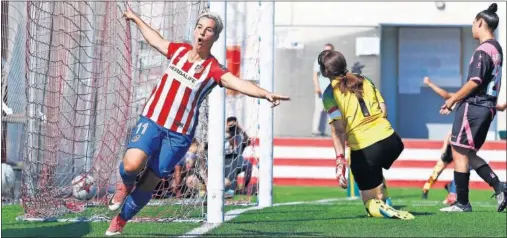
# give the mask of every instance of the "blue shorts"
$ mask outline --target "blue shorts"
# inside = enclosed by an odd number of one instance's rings
[[[191,145],[192,135],[186,135],[172,131],[157,124],[153,121],[143,116],[141,116],[136,125],[132,130],[127,149],[134,148],[144,151],[148,156],[147,166],[155,173],[157,177],[162,178],[168,177],[178,162],[182,160]]]

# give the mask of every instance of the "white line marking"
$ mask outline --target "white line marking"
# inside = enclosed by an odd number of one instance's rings
[[[403,205],[416,207],[420,206],[427,207],[435,206],[433,207],[444,207],[447,205],[442,204],[442,201],[430,200],[419,200],[421,201],[413,200],[406,200],[400,199],[402,200],[393,199],[393,202],[395,207],[398,205]],[[494,201],[490,202],[482,201],[475,202],[471,201],[472,208],[473,207],[479,207],[488,208],[497,207],[496,203]],[[326,203],[329,205],[349,205],[356,204],[357,202],[342,200],[338,201],[337,201]]]
[[[273,204],[274,207],[281,206],[299,205],[306,204],[324,204],[341,201],[352,200],[349,198],[336,198],[332,199],[325,199],[313,201],[301,201],[282,203]],[[187,237],[185,238],[196,237],[205,234],[221,225],[222,224],[215,224],[205,223],[199,227],[192,230],[179,237]],[[224,223],[229,221],[235,218],[241,214],[248,211],[259,210],[263,209],[263,207],[248,207],[250,208],[237,209],[229,211],[224,214]]]
[[[341,198],[325,199],[313,201],[301,201],[281,203],[273,204],[273,207],[297,205],[308,204],[332,205],[339,204],[343,205],[348,204],[353,204],[358,203],[358,198]],[[445,206],[440,202],[442,201],[428,200],[415,201],[411,200],[393,200],[395,206],[398,204],[412,206]],[[206,223],[201,226],[190,231],[179,237],[197,237],[201,235],[205,234],[216,228],[222,224],[214,224]],[[238,209],[229,211],[224,214],[224,223],[230,221],[245,212],[264,209],[261,207],[248,207],[250,208]],[[496,207],[495,203],[481,202],[472,202],[472,207]]]
[[[443,204],[442,205],[442,201],[426,200],[428,201],[420,200],[422,201],[397,200],[393,200],[394,205],[395,207],[397,203],[402,204],[404,204],[414,206],[447,206]],[[473,202],[473,200],[470,201],[472,207],[495,207],[497,206],[495,202],[484,202],[486,201]]]

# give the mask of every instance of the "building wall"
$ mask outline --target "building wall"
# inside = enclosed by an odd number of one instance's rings
[[[429,87],[420,86],[418,93],[410,93],[400,92],[398,86],[402,80],[418,80],[421,86],[423,77],[427,75],[431,77],[436,81],[449,72],[441,71],[434,71],[430,68],[421,67],[420,70],[400,70],[404,66],[414,65],[400,63],[398,58],[403,48],[399,43],[400,27],[394,26],[382,27],[382,36],[381,65],[380,69],[382,77],[381,83],[384,97],[389,101],[388,106],[389,115],[389,119],[393,126],[402,137],[409,138],[423,138],[436,139],[440,140],[446,137],[452,125],[454,117],[441,115],[439,113],[439,107],[443,104],[443,99],[435,93]],[[453,86],[440,85],[446,90],[452,92],[459,90],[458,85],[462,85],[466,80],[468,69],[469,60],[473,53],[473,49],[479,43],[471,37],[471,27],[467,27],[431,28],[410,28],[416,31],[421,30],[425,31],[435,29],[438,31],[449,29],[453,31],[457,31],[460,35],[456,43],[456,47],[461,50],[459,60],[461,63],[459,75],[457,75]],[[495,120],[489,131],[488,140],[495,140],[496,122]],[[433,34],[433,38],[436,43],[432,43],[436,48],[440,38]],[[426,50],[429,45],[421,45],[419,48]],[[434,63],[440,63],[437,57]],[[419,55],[414,55],[414,58],[419,58]],[[451,76],[453,80],[455,76]]]
[[[275,20],[275,25],[304,25],[308,26],[315,25],[321,26],[325,25],[356,26],[375,26],[379,24],[442,24],[457,25],[470,24],[475,16],[478,12],[487,8],[490,3],[486,2],[446,2],[445,10],[441,11],[436,8],[434,2],[326,2],[277,2],[275,6],[276,7]],[[498,2],[498,15],[505,7],[505,2]]]
[[[293,101],[275,109],[275,136],[303,136],[311,134],[311,121],[314,103],[313,87],[311,83],[311,62],[319,52],[321,46],[328,41],[340,45],[343,51],[349,51],[353,57],[355,36],[382,36],[381,52],[389,52],[397,47],[396,40],[392,38],[388,40],[384,37],[385,32],[380,30],[380,26],[446,26],[469,27],[478,12],[487,8],[490,3],[484,2],[446,2],[445,10],[438,10],[433,2],[388,3],[334,2],[299,2],[295,3],[287,2],[277,2],[275,6],[275,27],[277,37],[289,38],[293,41],[303,43],[305,48],[298,50],[277,50],[275,56],[275,90],[292,95]],[[378,65],[370,62],[371,66],[367,65],[365,69],[376,67],[377,72],[370,72],[377,82],[383,93],[397,91],[397,85],[392,85],[392,81],[385,82],[386,78],[397,74],[389,74],[397,72],[397,61],[392,62],[382,62]],[[497,14],[501,17],[497,32],[499,42],[505,42],[506,15],[504,2],[499,2]],[[389,106],[389,114],[391,122],[396,122],[399,111],[396,101],[399,95],[389,93],[385,96]],[[506,112],[500,112],[492,129],[505,130],[506,126]],[[506,82],[503,76],[499,102],[505,101]],[[373,62],[382,61],[378,58],[371,56]],[[465,38],[465,45],[469,45],[469,39]],[[346,37],[347,32],[356,32]],[[501,72],[505,75],[505,66]],[[467,51],[463,56],[469,55]],[[494,139],[496,135],[489,138]]]
[[[275,27],[275,35],[285,38],[284,34],[290,34],[290,38],[302,39],[298,44],[304,44],[304,49],[290,49],[278,48],[275,52],[275,89],[281,93],[287,94],[291,96],[291,102],[284,103],[275,109],[275,123],[274,132],[276,136],[310,136],[312,132],[312,125],[313,115],[316,103],[314,88],[312,81],[314,63],[322,49],[324,44],[328,43],[332,43],[336,49],[342,52],[345,56],[350,69],[354,62],[360,62],[366,66],[363,69],[363,73],[370,78],[378,85],[380,84],[378,73],[378,56],[356,56],[354,52],[355,46],[355,38],[362,37],[378,36],[379,32],[378,27],[360,27],[332,26],[330,27]],[[320,126],[326,130],[327,134],[331,133],[325,121],[328,120],[324,114],[323,122]],[[317,99],[317,103],[322,104],[321,99]],[[304,36],[320,36],[313,38]]]

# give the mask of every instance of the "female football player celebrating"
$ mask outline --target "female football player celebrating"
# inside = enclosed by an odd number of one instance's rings
[[[413,215],[405,211],[396,210],[384,202],[383,185],[383,169],[389,169],[404,149],[403,143],[386,118],[386,110],[383,105],[384,100],[371,81],[360,75],[353,74],[347,71],[347,63],[342,53],[335,51],[327,50],[320,54],[318,60],[321,72],[326,77],[330,79],[336,106],[329,109],[328,113],[331,119],[332,137],[336,154],[336,175],[341,186],[346,188],[347,182],[345,175],[347,164],[344,158],[345,140],[351,149],[350,158],[350,168],[360,191],[366,210],[372,217],[385,217],[403,219],[414,219]]]
[[[289,97],[271,93],[247,81],[239,79],[222,67],[210,53],[211,48],[223,29],[223,22],[218,15],[211,13],[205,13],[199,17],[193,33],[194,39],[193,45],[171,42],[163,38],[128,8],[124,14],[125,18],[134,22],[149,45],[166,56],[170,63],[167,69],[154,89],[143,110],[136,127],[133,131],[122,162],[119,167],[120,174],[122,179],[109,203],[110,210],[117,210],[121,207],[121,212],[111,222],[110,226],[106,232],[106,236],[119,235],[127,222],[145,206],[151,198],[153,190],[159,181],[170,173],[187,151],[193,138],[198,119],[198,110],[202,101],[216,85],[238,91],[251,97],[262,98],[267,100],[276,106],[283,100],[289,100]],[[146,165],[146,171],[133,188],[137,176]]]
[[[457,202],[452,206],[440,210],[446,212],[468,212],[472,210],[469,200],[469,182],[470,176],[469,167],[474,168],[478,175],[494,189],[498,205],[497,211],[502,212],[507,207],[507,190],[505,184],[501,182],[491,168],[477,153],[484,143],[491,123],[496,113],[496,106],[500,87],[503,59],[502,49],[498,41],[494,39],[494,32],[498,25],[497,5],[493,3],[489,8],[478,13],[475,18],[472,27],[472,32],[474,39],[479,40],[480,44],[475,51],[470,62],[468,76],[468,82],[457,92],[450,97],[441,108],[440,113],[448,115],[454,108],[455,112],[451,138],[453,160],[455,164],[454,179],[457,191]]]

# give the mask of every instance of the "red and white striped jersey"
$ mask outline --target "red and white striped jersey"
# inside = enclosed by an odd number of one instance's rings
[[[163,75],[161,79],[153,90],[143,110],[142,115],[150,119],[159,125],[172,131],[184,134],[192,134],[197,124],[200,104],[207,95],[217,84],[220,85],[221,76],[229,71],[218,63],[217,59],[211,56],[204,60],[189,63],[188,59],[192,46],[185,43],[170,43],[167,54],[170,63]]]

